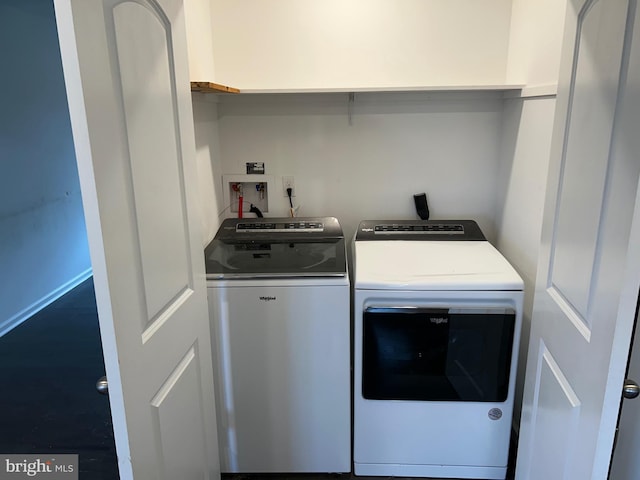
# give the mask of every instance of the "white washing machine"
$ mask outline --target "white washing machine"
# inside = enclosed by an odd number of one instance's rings
[[[354,467],[355,475],[418,477],[504,479],[506,474],[512,418],[517,355],[520,333],[523,296],[523,281],[502,255],[487,241],[476,223],[472,221],[362,221],[359,226],[354,243]]]
[[[258,219],[226,219],[205,251],[208,292],[213,334],[215,384],[221,470],[227,473],[337,472],[349,472],[351,468],[350,335],[350,292],[343,233],[336,218],[262,218]]]

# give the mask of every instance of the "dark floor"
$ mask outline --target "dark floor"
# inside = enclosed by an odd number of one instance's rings
[[[105,374],[92,278],[89,279],[35,315],[0,339],[0,454],[79,454],[79,480],[118,480],[118,474],[108,398],[97,393],[95,386],[96,380]]]
[[[104,374],[104,367],[92,279],[89,279],[0,339],[0,454],[79,454],[79,480],[118,480],[117,463],[108,400],[106,396],[99,395],[95,388],[95,381]],[[348,474],[331,474],[233,475],[223,474],[223,480],[379,480],[385,477],[358,477]],[[512,452],[507,480],[513,480],[514,456]]]

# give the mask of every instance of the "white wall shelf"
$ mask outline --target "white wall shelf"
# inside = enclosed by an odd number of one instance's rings
[[[557,84],[547,84],[543,85],[531,85],[523,87],[520,91],[505,91],[505,98],[518,98],[551,97],[556,96],[558,87]]]
[[[376,87],[357,87],[323,88],[293,89],[242,89],[240,93],[247,94],[284,94],[288,93],[292,94],[301,93],[360,93],[369,92],[373,93],[378,92],[454,92],[477,91],[518,91],[524,88],[524,85],[510,84],[500,84],[498,85],[444,85],[422,86],[398,86]]]
[[[338,87],[332,88],[266,89],[240,89],[226,86],[210,82],[191,82],[191,90],[194,92],[209,93],[262,94],[296,94],[319,93],[358,93],[371,92],[369,93],[384,92],[461,92],[484,91],[497,91],[517,93],[526,87],[522,84],[503,84],[481,85],[442,85],[420,86],[391,86],[369,87]]]

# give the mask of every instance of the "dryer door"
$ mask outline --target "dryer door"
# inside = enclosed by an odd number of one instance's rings
[[[502,402],[507,400],[516,316],[515,310],[508,308],[448,308],[379,307],[367,307],[363,314],[363,397],[372,400],[464,401],[471,402]]]

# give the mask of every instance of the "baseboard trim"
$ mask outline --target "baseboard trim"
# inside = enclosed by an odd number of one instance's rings
[[[38,300],[0,324],[0,338],[21,324],[29,318],[86,280],[92,275],[92,268],[89,268],[64,284]]]

